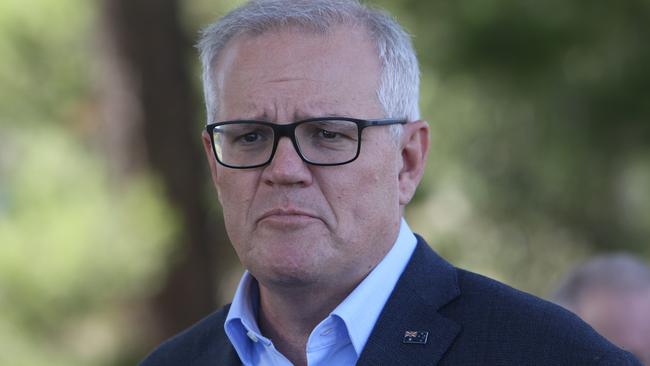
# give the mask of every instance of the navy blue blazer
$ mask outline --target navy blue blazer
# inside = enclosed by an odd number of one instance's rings
[[[398,365],[421,366],[446,365],[478,366],[535,365],[571,366],[590,365],[642,365],[632,355],[617,348],[602,337],[576,316],[558,306],[485,277],[454,267],[436,254],[419,236],[417,247],[376,323],[357,364],[365,366]],[[229,307],[226,306],[161,345],[141,362],[141,366],[237,366],[242,364],[224,332],[224,323]]]

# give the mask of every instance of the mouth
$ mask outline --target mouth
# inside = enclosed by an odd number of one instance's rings
[[[301,225],[308,224],[320,219],[315,215],[306,211],[290,209],[274,209],[265,213],[258,219],[258,223],[274,224],[284,226]]]

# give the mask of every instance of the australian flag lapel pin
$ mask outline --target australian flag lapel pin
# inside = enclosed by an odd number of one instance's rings
[[[426,344],[428,339],[428,336],[429,332],[427,331],[414,331],[408,330],[410,331],[405,331],[403,341],[404,344]]]

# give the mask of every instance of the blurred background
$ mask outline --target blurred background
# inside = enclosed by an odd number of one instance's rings
[[[0,365],[134,365],[157,343],[229,301],[242,270],[227,239],[199,140],[204,118],[197,57],[193,46],[199,30],[242,1],[168,0],[2,0],[0,10]],[[650,260],[650,66],[650,2],[645,0],[609,1],[548,0],[544,2],[523,0],[372,1],[390,11],[413,35],[422,66],[422,110],[431,127],[432,147],[425,179],[406,215],[412,227],[453,263],[545,297],[572,266],[595,254],[623,250]]]

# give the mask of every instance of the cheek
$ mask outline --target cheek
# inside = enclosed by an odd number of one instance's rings
[[[247,217],[251,202],[255,194],[256,180],[252,174],[240,174],[238,171],[231,174],[223,174],[217,177],[217,190],[223,213],[225,223],[229,233],[235,234],[233,229],[247,226]]]
[[[333,181],[337,184],[327,187],[333,194],[329,197],[334,197],[336,201],[331,203],[340,220],[359,224],[369,220],[376,221],[378,217],[394,215],[392,211],[398,212],[399,208],[397,175],[390,165],[377,166],[363,161],[362,165],[354,166],[342,173],[340,178]]]
[[[375,171],[366,177],[368,184],[367,190],[364,194],[369,210],[383,212],[390,215],[391,210],[399,210],[398,190],[399,186],[398,185],[397,175],[390,169],[386,169],[379,171]],[[379,212],[371,212],[373,215],[380,216]]]

